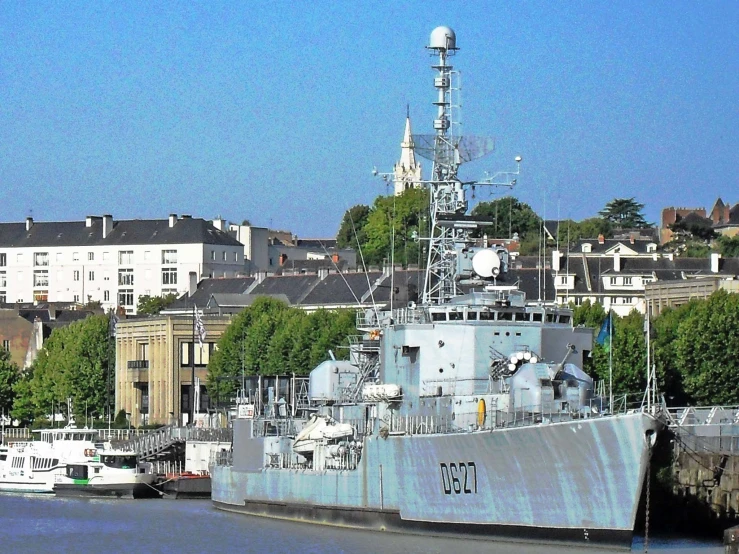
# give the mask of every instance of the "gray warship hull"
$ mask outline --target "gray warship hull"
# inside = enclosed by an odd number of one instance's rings
[[[371,529],[484,538],[504,537],[512,540],[557,542],[629,547],[654,432],[661,426],[647,413],[635,413],[475,432],[433,435],[367,436],[363,455],[356,469],[319,471],[264,467],[266,452],[273,451],[278,437],[252,437],[252,421],[235,420],[233,465],[214,465],[212,498],[217,508],[252,514]]]

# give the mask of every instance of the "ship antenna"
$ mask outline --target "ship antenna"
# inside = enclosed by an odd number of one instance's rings
[[[371,301],[372,299],[373,310],[375,314],[375,320],[379,322],[379,315],[368,273],[367,268],[360,243],[351,211],[351,210],[348,211],[352,225],[352,229],[354,234],[360,256],[360,257],[368,285]]]
[[[320,243],[324,251],[327,256],[331,261],[335,268],[338,274],[339,274],[357,303],[358,307],[361,303],[359,299],[351,287],[343,274],[336,263],[330,255],[324,243],[321,240]]]

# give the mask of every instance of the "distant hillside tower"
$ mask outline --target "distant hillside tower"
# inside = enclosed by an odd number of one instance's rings
[[[395,196],[399,195],[409,188],[421,188],[421,164],[416,161],[414,144],[411,131],[411,125],[409,113],[407,115],[404,136],[401,145],[401,156],[399,162],[393,166],[393,177]]]

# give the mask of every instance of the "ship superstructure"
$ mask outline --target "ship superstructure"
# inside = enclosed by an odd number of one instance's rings
[[[454,133],[452,69],[447,58],[457,50],[455,33],[446,26],[432,32],[429,48],[439,60],[434,65],[437,109],[433,135],[413,138],[416,146],[427,144],[433,162],[432,177],[423,183],[429,191],[432,228],[423,299],[420,303],[357,314],[360,335],[352,339],[349,360],[328,360],[314,369],[308,378],[263,377],[252,379],[235,420],[232,452],[217,459],[211,469],[213,502],[221,509],[326,523],[396,531],[584,543],[629,544],[651,445],[661,424],[652,414],[639,410],[619,414],[594,392],[594,382],[581,368],[592,347],[592,331],[574,327],[570,309],[528,301],[508,278],[509,252],[471,237],[471,231],[486,223],[467,216],[466,188],[474,184],[512,185],[518,172],[503,172],[482,183],[461,182],[458,165],[474,156],[470,144],[484,145],[477,152],[488,150],[489,141],[467,141]]]

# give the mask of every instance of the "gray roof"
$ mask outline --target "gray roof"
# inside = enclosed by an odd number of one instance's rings
[[[34,222],[30,229],[26,230],[26,223],[0,223],[0,247],[44,247],[122,245],[171,244],[189,244],[198,243],[237,246],[242,244],[227,233],[217,229],[208,221],[198,218],[180,218],[170,228],[168,219],[160,220],[135,220],[113,221],[113,227],[107,237],[103,238],[103,225],[101,217],[93,217],[91,226],[87,227],[85,221],[75,222]]]
[[[255,279],[252,277],[240,277],[238,278],[227,278],[203,279],[198,285],[197,289],[192,296],[184,295],[167,308],[169,310],[178,310],[192,307],[194,305],[202,307],[206,305],[213,294],[244,294],[253,283]]]
[[[250,292],[250,294],[259,295],[268,295],[272,296],[280,294],[285,295],[289,300],[290,305],[297,304],[300,299],[309,291],[311,286],[319,280],[318,275],[273,276],[266,277],[263,281],[255,286]]]
[[[382,272],[370,272],[368,273],[347,273],[343,274],[331,273],[318,283],[305,297],[301,303],[308,305],[338,305],[355,304],[369,291],[369,286],[374,284],[383,276]],[[380,288],[374,292],[376,303],[380,292]],[[389,288],[384,296],[389,299]],[[383,284],[389,285],[387,278]],[[366,301],[372,303],[369,297]]]
[[[635,238],[632,243],[629,238],[619,239],[604,239],[604,243],[600,243],[598,238],[591,239],[579,239],[571,249],[572,254],[581,253],[582,249],[582,244],[587,243],[591,245],[591,254],[604,253],[619,245],[622,245],[640,254],[647,254],[647,246],[651,244],[657,244],[658,241],[652,238]]]

